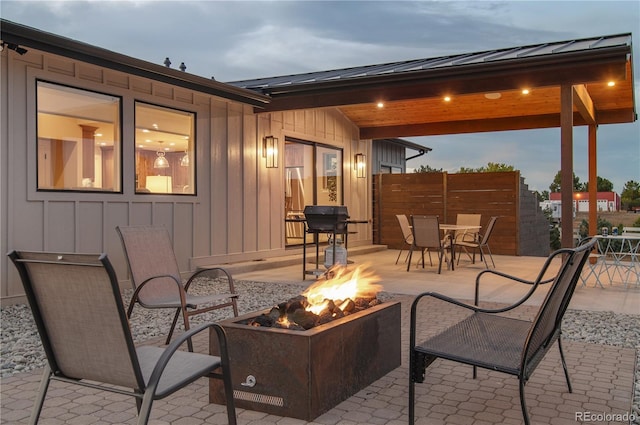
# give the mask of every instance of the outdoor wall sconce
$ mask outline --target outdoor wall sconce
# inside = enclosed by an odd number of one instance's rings
[[[357,178],[365,178],[366,176],[366,157],[363,153],[359,153],[355,155],[354,164],[355,169]]]
[[[156,168],[167,168],[169,167],[169,163],[166,157],[164,152],[159,151],[158,150],[156,159],[154,160],[153,167]]]
[[[278,138],[272,136],[268,136],[263,139],[263,146],[262,155],[266,160],[266,168],[278,168]]]

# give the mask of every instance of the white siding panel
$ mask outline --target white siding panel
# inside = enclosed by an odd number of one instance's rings
[[[49,250],[65,252],[75,252],[75,238],[76,228],[75,224],[77,219],[74,202],[47,202],[46,207],[45,250]]]
[[[358,196],[350,192],[363,190],[366,181],[348,181],[353,173],[349,170],[358,138],[358,129],[338,111],[330,109],[254,114],[252,107],[87,64],[29,49],[28,55],[20,56],[6,49],[2,53],[0,82],[2,95],[0,160],[7,179],[0,180],[0,242],[5,253],[12,249],[108,253],[121,282],[129,279],[121,243],[115,230],[116,226],[150,224],[166,226],[172,236],[180,270],[186,272],[198,266],[262,258],[284,254],[284,167],[266,169],[261,153],[262,137],[272,135],[280,139],[282,159],[285,135],[343,148],[345,161],[345,201],[354,218],[363,218],[368,208],[366,195]],[[36,78],[117,96],[122,99],[122,158],[123,193],[36,192],[36,119],[35,82]],[[196,112],[196,132],[197,196],[146,195],[134,193],[134,101],[142,101]],[[5,258],[0,259],[1,294],[3,303],[23,297],[23,289],[14,269]],[[367,225],[358,225],[359,234],[349,238],[349,244],[367,239]]]
[[[97,253],[101,253],[105,251],[105,247],[103,227],[104,220],[103,213],[104,202],[79,202],[77,206],[77,224],[76,241],[77,251],[82,252]]]

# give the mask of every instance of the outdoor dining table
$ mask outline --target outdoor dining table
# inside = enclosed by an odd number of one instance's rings
[[[626,288],[634,279],[636,285],[640,287],[640,235],[630,234],[623,234],[621,235],[596,235],[598,252],[603,260],[599,273],[596,274],[597,283],[601,285],[600,281],[600,277],[603,267],[611,284],[617,276]]]
[[[453,233],[456,231],[461,231],[473,233],[477,233],[482,227],[478,225],[466,225],[452,224],[440,223],[439,227],[445,233],[445,237],[447,234],[451,235],[451,244],[452,270],[454,270],[453,266],[453,262],[455,259],[455,236]]]

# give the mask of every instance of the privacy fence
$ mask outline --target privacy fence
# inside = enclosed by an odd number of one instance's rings
[[[519,172],[463,173],[452,174],[435,172],[429,173],[394,174],[382,174],[375,176],[373,184],[373,204],[374,222],[373,237],[374,243],[386,245],[390,248],[398,249],[404,244],[396,214],[417,215],[438,215],[442,223],[455,223],[458,213],[482,215],[481,223],[484,228],[491,216],[499,216],[490,241],[492,253],[506,255],[547,256],[549,252],[549,224],[539,207],[535,194],[529,190]]]

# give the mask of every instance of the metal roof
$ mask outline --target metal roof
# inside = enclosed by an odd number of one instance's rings
[[[354,80],[373,77],[417,73],[432,70],[450,69],[472,65],[503,63],[516,60],[520,62],[527,59],[540,59],[546,57],[565,55],[618,47],[628,49],[631,45],[631,34],[612,35],[515,47],[478,52],[411,60],[322,71],[227,82],[231,84],[240,87],[267,92],[272,88],[326,82],[335,82],[339,80]]]

